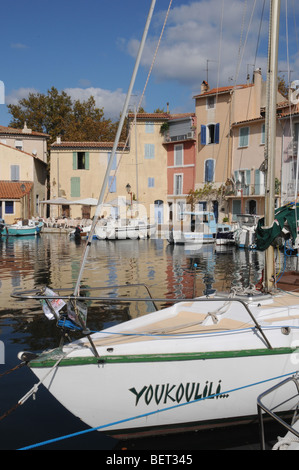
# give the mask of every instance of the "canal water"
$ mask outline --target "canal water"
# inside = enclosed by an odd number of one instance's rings
[[[17,357],[19,350],[37,352],[57,346],[60,338],[55,324],[46,318],[37,300],[21,300],[11,297],[12,293],[38,288],[45,285],[51,288],[74,288],[78,275],[85,243],[72,241],[65,235],[45,233],[38,237],[0,238],[0,333],[2,360],[0,356],[0,450],[16,450],[42,442],[75,433],[79,435],[37,448],[41,450],[94,450],[117,451],[124,450],[181,451],[221,449],[259,448],[258,424],[223,430],[208,430],[180,435],[122,441],[117,440],[99,432],[80,433],[88,428],[61,405],[41,386],[37,392],[35,399],[31,398],[8,414],[37,381],[28,368],[24,367],[5,374],[20,363]],[[105,241],[93,240],[82,278],[82,286],[88,289],[99,287],[107,288],[100,294],[114,297],[119,294],[123,296],[144,297],[146,293],[143,286],[133,286],[140,283],[146,285],[154,298],[165,299],[160,305],[166,305],[169,298],[191,298],[195,295],[201,295],[214,291],[227,291],[232,287],[249,286],[259,281],[263,267],[263,254],[256,251],[239,250],[234,247],[220,250],[212,246],[196,250],[188,250],[183,246],[172,246],[162,239]],[[151,301],[123,305],[92,304],[88,313],[88,326],[92,329],[100,329],[152,311]],[[288,255],[286,269],[293,269],[297,263],[297,257]],[[284,254],[278,254],[277,266],[282,270],[284,266]],[[126,286],[117,292],[115,285]]]

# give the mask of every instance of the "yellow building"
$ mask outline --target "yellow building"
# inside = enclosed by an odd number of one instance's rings
[[[155,218],[155,201],[167,202],[167,153],[163,145],[163,137],[160,132],[161,126],[169,117],[167,113],[155,114],[139,113],[137,117],[136,126],[134,113],[128,116],[129,135],[127,143],[119,143],[109,178],[108,187],[103,201],[108,204],[126,200],[126,206],[114,209],[121,215],[119,211],[125,211],[127,215],[131,214],[131,208],[134,215]],[[87,204],[77,205],[72,202],[88,198],[98,199],[113,146],[113,142],[64,142],[60,138],[51,146],[50,159],[50,200],[62,197],[66,199],[66,204],[58,206],[50,205],[51,216],[66,215],[74,218],[78,217],[88,218],[94,215],[95,207]],[[106,215],[109,215],[109,208],[105,208]]]
[[[4,144],[0,142],[0,166],[1,170],[0,191],[0,217],[4,219],[7,224],[14,223],[16,219],[30,218],[33,216],[40,216],[39,209],[39,205],[40,201],[44,200],[46,195],[46,173],[47,165],[36,156],[31,154]]]

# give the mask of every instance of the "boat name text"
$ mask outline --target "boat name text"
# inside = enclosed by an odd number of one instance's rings
[[[135,406],[137,406],[140,402],[144,400],[145,404],[148,405],[152,402],[154,402],[158,405],[160,404],[188,402],[207,398],[209,399],[228,398],[229,394],[221,394],[221,379],[215,387],[213,382],[206,381],[203,385],[198,382],[189,382],[185,384],[181,383],[179,385],[166,383],[167,384],[145,385],[138,391],[134,386],[128,390],[135,396]]]

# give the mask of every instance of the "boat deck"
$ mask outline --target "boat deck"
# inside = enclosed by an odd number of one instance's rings
[[[220,332],[253,327],[248,315],[248,323],[227,318],[221,318],[213,322],[213,314],[191,312],[188,310],[180,310],[176,315],[167,318],[159,319],[146,326],[133,328],[130,330],[127,329],[122,332],[112,332],[112,334],[106,337],[93,339],[95,346],[106,346],[114,344],[120,344],[137,341],[146,341],[158,339],[161,340],[161,336],[172,338],[182,335],[195,335],[216,332]]]

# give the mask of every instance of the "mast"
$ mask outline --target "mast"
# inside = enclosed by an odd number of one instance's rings
[[[266,129],[266,146],[265,153],[267,174],[266,179],[265,212],[265,227],[271,227],[274,222],[275,200],[275,167],[276,145],[276,113],[277,91],[278,55],[279,27],[280,12],[281,0],[271,0],[270,7],[270,24],[269,35],[268,58],[267,87],[267,96]],[[275,277],[274,248],[270,245],[265,254],[265,266],[264,275],[265,282],[264,284],[266,292],[270,292],[274,288]]]
[[[151,21],[156,1],[157,0],[152,0],[142,38],[136,60],[131,80],[125,101],[117,132],[109,161],[107,167],[96,209],[95,214],[83,255],[83,259],[81,264],[79,273],[75,288],[74,289],[74,296],[78,295],[79,293],[80,284],[87,257],[88,257],[89,249],[94,232],[102,206],[107,185],[114,158],[118,145],[122,129],[123,126],[132,92],[139,66],[147,35]]]

